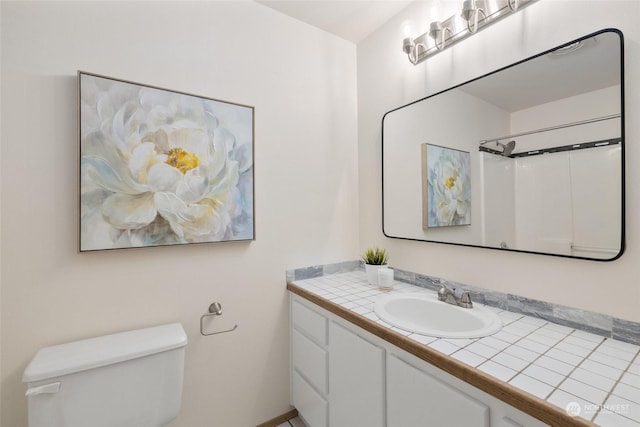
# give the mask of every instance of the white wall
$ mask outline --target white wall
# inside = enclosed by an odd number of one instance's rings
[[[43,346],[129,329],[176,321],[183,323],[189,337],[182,412],[172,426],[196,427],[216,424],[230,427],[255,425],[289,410],[288,345],[285,269],[353,259],[358,255],[356,46],[252,2],[2,2],[1,38],[2,42],[1,218],[2,354],[2,427],[26,426],[26,402],[21,375],[30,358]],[[77,253],[77,162],[76,73],[77,69],[255,106],[255,156],[256,242],[232,243]],[[199,334],[199,319],[212,301],[220,301],[225,309],[221,325],[237,322],[240,328],[231,334],[203,337]]]
[[[637,285],[637,260],[640,255],[640,222],[640,188],[634,184],[640,182],[640,171],[636,166],[640,158],[640,123],[637,119],[640,109],[640,83],[636,77],[640,71],[640,31],[635,20],[640,14],[640,1],[622,1],[540,0],[517,14],[507,18],[417,66],[411,65],[401,50],[403,21],[413,20],[415,28],[436,18],[429,16],[431,2],[416,2],[358,45],[358,117],[360,194],[360,246],[381,245],[390,250],[392,266],[487,288],[607,314],[634,321],[640,321],[640,289]],[[581,36],[606,27],[618,27],[625,35],[626,129],[626,189],[627,249],[621,259],[609,263],[575,260],[547,256],[502,252],[483,249],[389,239],[384,237],[381,230],[380,163],[380,124],[382,116],[391,109],[471,79]],[[459,9],[459,2],[440,1],[440,18],[447,17]]]

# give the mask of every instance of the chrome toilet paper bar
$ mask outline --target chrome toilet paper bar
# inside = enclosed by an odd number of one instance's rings
[[[237,329],[238,325],[236,323],[232,328],[213,332],[206,333],[204,329],[204,318],[212,316],[218,316],[222,315],[222,305],[218,302],[213,302],[209,307],[208,312],[202,315],[200,319],[200,329],[201,335],[206,336],[220,334],[233,331]]]

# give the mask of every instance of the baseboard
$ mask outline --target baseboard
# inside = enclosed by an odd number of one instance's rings
[[[288,412],[272,419],[263,423],[258,425],[257,427],[276,427],[285,422],[298,416],[298,411],[295,409],[293,409]]]

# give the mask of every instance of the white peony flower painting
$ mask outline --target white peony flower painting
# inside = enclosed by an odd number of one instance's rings
[[[80,251],[246,240],[254,240],[254,172],[253,163],[254,111],[252,107],[210,99],[86,73],[79,71],[80,185]]]
[[[471,192],[470,169],[470,153],[462,151],[430,144],[422,144],[423,183],[423,205],[423,228],[462,225],[471,225]]]

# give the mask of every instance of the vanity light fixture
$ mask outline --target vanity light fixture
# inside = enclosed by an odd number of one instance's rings
[[[461,13],[456,14],[443,21],[437,20],[430,23],[429,31],[414,38],[405,34],[402,49],[412,64],[416,65],[431,56],[441,51],[474,34],[484,28],[511,14],[516,12],[538,0],[464,0]],[[456,21],[461,22],[460,17],[467,25],[456,26]],[[429,47],[428,38],[432,38],[436,42]]]
[[[415,65],[418,59],[418,55],[427,51],[426,45],[422,43],[415,43],[414,39],[410,37],[403,38],[403,49],[404,53],[408,55],[408,60]]]
[[[463,3],[463,7],[461,15],[467,24],[467,28],[470,33],[474,33],[478,30],[479,20],[479,16],[481,13],[486,21],[487,16],[483,8],[477,8],[476,0],[465,0]],[[475,26],[470,23],[475,22]]]
[[[446,36],[447,32],[451,35],[453,34],[451,28],[444,26],[441,21],[435,21],[430,24],[429,36],[435,41],[436,50],[440,50],[444,49],[446,40]]]

